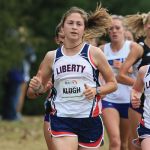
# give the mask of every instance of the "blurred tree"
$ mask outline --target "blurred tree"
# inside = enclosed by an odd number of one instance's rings
[[[17,64],[21,61],[24,56],[23,45],[22,39],[25,38],[25,43],[29,41],[36,51],[37,55],[37,62],[32,71],[32,75],[36,72],[40,62],[43,57],[48,50],[56,49],[56,45],[54,41],[54,33],[55,27],[59,22],[62,15],[69,7],[73,6],[77,6],[82,8],[89,12],[95,9],[97,3],[102,3],[102,5],[108,9],[111,14],[118,14],[122,15],[131,14],[139,12],[148,12],[150,7],[150,0],[132,0],[128,1],[124,0],[100,0],[102,1],[94,0],[6,0],[0,0],[0,83],[2,82],[8,69],[12,67],[12,65]],[[23,33],[23,34],[19,32],[20,27],[26,28],[28,33]],[[3,90],[0,86],[0,99]]]

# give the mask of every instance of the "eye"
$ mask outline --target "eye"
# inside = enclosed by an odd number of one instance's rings
[[[73,22],[68,22],[68,24],[73,24]]]
[[[79,26],[83,26],[85,24],[83,22],[79,21],[77,21],[77,25]]]
[[[73,21],[72,20],[68,20],[67,23],[68,24],[73,24]]]
[[[113,29],[113,27],[111,27],[110,26],[109,31],[112,31]]]
[[[116,30],[120,30],[120,27],[116,27],[115,26]]]
[[[77,22],[77,25],[79,26],[83,25],[79,22]]]

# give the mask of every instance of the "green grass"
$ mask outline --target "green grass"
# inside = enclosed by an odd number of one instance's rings
[[[0,120],[0,149],[3,150],[47,150],[46,144],[44,140],[43,131],[43,117],[39,116],[37,117],[23,117],[22,121],[17,121],[13,122],[5,121]],[[105,137],[105,143],[101,150],[108,150],[108,139],[106,135]]]

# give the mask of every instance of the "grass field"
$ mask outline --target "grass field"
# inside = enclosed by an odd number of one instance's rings
[[[44,140],[43,131],[43,117],[37,116],[39,117],[23,117],[22,121],[11,122],[7,121],[1,121],[0,119],[0,150],[47,150],[47,148]],[[105,138],[105,143],[101,150],[108,150],[108,142],[107,135]]]

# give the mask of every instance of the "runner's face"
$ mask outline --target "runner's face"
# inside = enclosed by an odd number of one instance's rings
[[[112,21],[112,25],[109,29],[109,35],[112,42],[115,41],[116,42],[117,41],[124,40],[125,36],[123,35],[125,35],[125,31],[121,21],[118,19],[113,19]]]
[[[55,40],[57,44],[61,46],[63,44],[64,40],[65,37],[63,32],[61,27],[59,33],[58,31],[58,36],[56,36]]]
[[[60,31],[58,34],[58,40],[60,45],[62,45],[64,41],[64,39],[65,37],[63,32],[61,28]]]
[[[125,31],[125,38],[128,40],[134,41],[134,39],[133,35],[130,31],[126,30],[128,31]]]
[[[69,15],[66,19],[64,23],[63,30],[66,38],[70,39],[71,40],[75,40],[77,41],[82,39],[84,31],[85,26],[84,24],[84,20],[79,13],[73,13]]]

